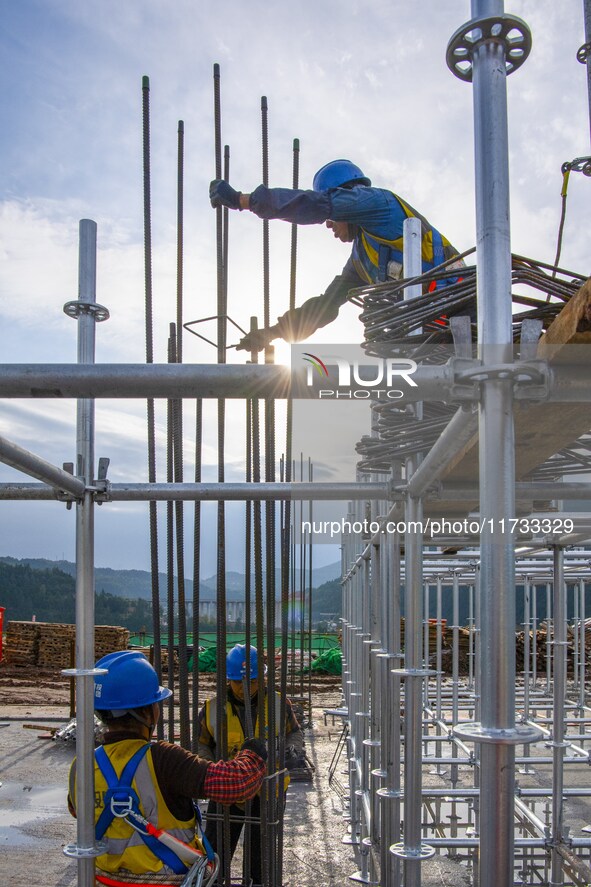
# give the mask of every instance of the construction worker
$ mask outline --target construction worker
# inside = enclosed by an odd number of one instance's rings
[[[260,736],[258,717],[259,691],[257,649],[251,645],[247,663],[247,645],[236,645],[228,652],[226,660],[226,675],[228,680],[226,709],[228,757],[232,759],[248,735]],[[216,743],[217,696],[206,701],[199,715],[200,727],[198,750],[201,757],[215,760],[218,755]],[[285,718],[284,727],[286,747],[285,766],[289,769],[300,765],[304,757],[304,742],[303,735],[289,700],[285,699]],[[260,829],[259,824],[253,824],[251,828],[250,859],[250,872],[246,872],[246,884],[251,877],[253,886],[262,884]],[[243,829],[246,811],[241,803],[235,803],[230,806],[230,851],[233,855]],[[208,804],[206,837],[213,847],[217,848],[217,821],[223,812],[219,803]],[[252,801],[249,818],[260,821],[260,799],[258,795]],[[275,723],[277,736],[280,728],[280,695],[275,693]],[[268,695],[264,687],[265,705],[265,723],[268,724]],[[245,688],[250,697],[245,700]],[[290,780],[285,779],[285,788]],[[221,861],[221,871],[225,870]]]
[[[325,164],[313,177],[313,190],[297,190],[259,186],[250,194],[237,191],[221,179],[210,183],[210,198],[213,208],[221,206],[241,210],[247,209],[263,219],[279,219],[298,224],[326,224],[336,239],[353,244],[351,255],[340,275],[334,278],[323,295],[309,299],[301,306],[284,313],[273,326],[252,332],[243,338],[237,346],[237,350],[260,351],[273,339],[282,338],[291,342],[302,340],[334,320],[352,288],[402,277],[402,249],[403,223],[406,218],[417,217],[422,223],[422,271],[426,272],[457,255],[457,251],[442,234],[404,200],[389,190],[372,187],[370,179],[350,160],[338,159]],[[456,281],[455,276],[436,283],[440,287]],[[462,267],[464,263],[460,260],[451,267]]]
[[[112,884],[114,872],[123,880],[141,884],[143,875],[156,873],[163,876],[162,883],[180,883],[195,862],[191,855],[197,849],[208,854],[212,865],[215,859],[210,847],[202,843],[196,831],[201,817],[193,799],[209,798],[225,805],[248,800],[259,790],[266,771],[267,748],[261,740],[253,739],[244,742],[232,761],[211,763],[172,743],[150,741],[161,713],[161,702],[172,695],[172,690],[160,686],[156,672],[141,652],[121,651],[108,654],[97,662],[96,668],[108,670],[94,679],[95,712],[106,727],[103,744],[95,750],[95,832],[97,841],[105,842],[107,848],[97,858],[97,883]],[[74,759],[70,773],[68,804],[71,814],[76,816],[76,763]],[[190,851],[171,849],[175,838],[189,846]]]

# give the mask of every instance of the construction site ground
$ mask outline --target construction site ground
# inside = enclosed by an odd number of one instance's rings
[[[8,667],[0,663],[0,884],[9,887],[74,887],[77,883],[77,863],[63,855],[63,846],[76,842],[76,827],[66,808],[67,773],[75,751],[74,744],[53,740],[42,727],[56,727],[69,721],[70,693],[67,681],[56,671]],[[325,710],[339,708],[341,701],[340,678],[326,677],[314,678],[312,686],[312,724],[305,730],[308,755],[316,770],[312,782],[294,782],[290,787],[285,815],[283,884],[287,887],[315,887],[320,883],[328,887],[353,883],[349,878],[361,869],[356,847],[347,842],[348,834],[342,799],[328,783],[328,773],[342,729],[342,719],[325,714]],[[470,884],[470,876],[464,865],[442,854],[422,863],[422,882],[425,887]],[[566,821],[572,823],[575,833],[591,822],[591,806],[585,798],[568,807]],[[535,774],[519,776],[521,786],[549,784],[548,768],[536,768]],[[584,778],[588,785],[588,765],[577,768],[566,768],[565,785],[577,785]],[[424,784],[442,788],[449,784],[448,779],[434,770],[424,774]],[[338,779],[347,786],[346,759],[343,755],[337,768]],[[469,787],[471,775],[468,767],[463,784]]]

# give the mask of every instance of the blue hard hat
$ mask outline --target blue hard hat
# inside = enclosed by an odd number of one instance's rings
[[[246,673],[246,645],[237,644],[227,654],[226,665],[227,679],[233,681],[242,681]],[[258,653],[256,647],[250,646],[250,680],[256,680],[258,676]]]
[[[96,668],[106,668],[108,673],[94,676],[94,709],[100,711],[124,711],[143,707],[170,697],[172,693],[171,689],[160,686],[157,673],[144,655],[138,651],[117,651],[101,658],[96,664]]]
[[[356,183],[371,186],[371,180],[365,176],[363,172],[360,168],[350,161],[345,159],[337,159],[326,164],[320,169],[316,173],[313,180],[313,190],[317,192],[325,191],[351,183]]]

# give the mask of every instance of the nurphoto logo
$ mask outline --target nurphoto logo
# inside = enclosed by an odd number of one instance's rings
[[[332,388],[318,388],[318,399],[371,399],[402,400],[409,387],[418,387],[412,376],[417,371],[417,363],[409,358],[369,358],[365,357],[361,360],[350,360],[331,354],[323,358],[305,351],[302,356],[307,365],[306,381],[307,387],[315,387],[318,383],[315,374],[333,384]]]

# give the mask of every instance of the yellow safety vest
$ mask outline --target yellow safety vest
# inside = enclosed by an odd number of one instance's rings
[[[162,861],[151,852],[140,836],[125,819],[115,817],[107,829],[102,841],[106,842],[106,852],[97,857],[97,865],[101,870],[111,873],[123,868],[135,874],[163,871],[169,871]],[[139,798],[142,815],[154,825],[197,849],[202,850],[202,846],[195,834],[195,816],[186,821],[179,821],[170,811],[158,786],[150,748],[139,764],[131,784]],[[126,764],[140,747],[146,743],[144,739],[129,739],[103,746],[118,776],[120,776]],[[95,825],[104,809],[104,797],[107,790],[107,783],[95,759]],[[76,769],[74,760],[70,772],[69,795],[74,805],[76,796]]]
[[[390,277],[402,276],[403,253],[403,236],[391,240],[369,233],[361,225],[353,243],[352,258],[354,267],[361,279],[369,283],[384,282]],[[421,247],[422,271],[425,272],[458,254],[458,252],[440,232],[430,226],[426,218],[395,194],[394,196],[407,218],[416,217],[421,223]],[[390,265],[399,266],[399,274],[393,274]]]
[[[226,701],[228,760],[233,759],[241,747],[245,739],[244,733],[241,722],[230,701]],[[217,740],[217,696],[205,701],[205,724],[213,738]],[[265,736],[261,737],[261,732],[259,727],[258,714],[254,727],[254,735],[259,738],[267,738],[268,732],[268,694],[265,694]],[[281,697],[279,693],[275,693],[275,736],[279,736],[280,722]],[[285,774],[284,779],[284,791],[286,791],[290,781],[289,775]]]

